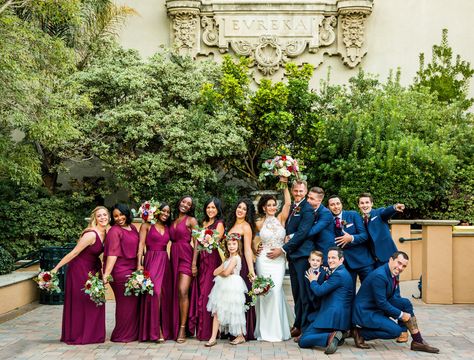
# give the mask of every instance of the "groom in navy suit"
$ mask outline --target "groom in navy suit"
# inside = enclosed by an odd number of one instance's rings
[[[375,266],[376,267],[386,264],[392,254],[398,250],[392,238],[388,221],[392,217],[398,212],[402,213],[405,208],[404,204],[397,203],[395,205],[384,208],[373,209],[373,199],[371,193],[361,193],[358,198],[358,207],[363,215],[364,221],[369,237],[371,249],[376,261]]]
[[[368,348],[363,340],[382,339],[395,339],[407,328],[412,336],[411,350],[433,353],[439,353],[438,349],[427,344],[423,339],[419,330],[411,302],[407,299],[400,296],[398,277],[408,265],[409,259],[406,253],[397,250],[390,258],[388,263],[371,272],[362,284],[355,298],[352,317],[354,327],[353,336],[357,347]]]
[[[325,354],[332,354],[336,351],[339,343],[343,338],[343,332],[351,328],[351,310],[354,293],[354,289],[351,276],[344,266],[344,255],[342,250],[337,247],[332,247],[328,249],[328,262],[331,274],[327,280],[321,284],[318,282],[319,272],[317,275],[310,271],[306,272],[306,276],[310,282],[311,289],[316,296],[321,300],[321,306],[311,324],[305,329],[303,334],[299,340],[299,347],[306,348],[317,346],[322,347],[326,347]]]
[[[328,206],[334,218],[334,227],[336,236],[335,240],[337,245],[344,249],[345,266],[351,275],[355,286],[358,275],[361,283],[374,268],[374,259],[370,251],[368,241],[368,235],[362,217],[356,211],[348,210],[343,210],[343,205],[338,195],[332,195],[328,200]]]
[[[324,256],[324,264],[327,265],[327,253],[329,248],[335,246],[335,235],[333,223],[333,217],[331,213],[322,203],[325,194],[323,189],[319,187],[314,187],[310,189],[308,196],[308,203],[313,207],[315,216],[313,225],[309,231],[308,237],[312,237],[314,243],[315,249],[322,252]]]
[[[284,252],[289,260],[289,268],[292,293],[295,305],[295,320],[293,329],[291,329],[291,337],[298,337],[301,333],[301,329],[306,326],[310,301],[306,286],[305,272],[307,268],[307,260],[310,253],[314,248],[313,241],[306,235],[314,222],[314,214],[313,209],[306,200],[307,189],[307,185],[305,181],[295,181],[292,185],[291,191],[294,201],[290,209],[290,213],[286,223],[287,243],[281,248],[274,248],[267,252],[267,257],[273,259],[279,256]]]

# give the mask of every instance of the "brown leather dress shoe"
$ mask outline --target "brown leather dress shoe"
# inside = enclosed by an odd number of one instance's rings
[[[398,338],[396,340],[397,343],[404,343],[408,342],[408,332],[402,332]]]
[[[292,337],[297,337],[301,335],[301,330],[295,327],[293,327],[290,331],[291,338]]]
[[[439,349],[431,346],[425,342],[421,343],[413,341],[411,343],[411,350],[415,351],[419,351],[431,353],[439,353]]]
[[[369,349],[370,347],[367,343],[366,345],[364,338],[361,336],[358,328],[354,328],[352,331],[352,337],[354,338],[354,342],[357,348],[365,349]]]

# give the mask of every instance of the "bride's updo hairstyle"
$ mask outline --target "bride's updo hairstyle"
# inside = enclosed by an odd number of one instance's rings
[[[265,206],[267,205],[268,201],[272,200],[275,201],[276,204],[278,204],[276,197],[274,195],[264,194],[266,195],[262,195],[258,202],[257,207],[257,211],[259,216],[265,216],[264,207]]]

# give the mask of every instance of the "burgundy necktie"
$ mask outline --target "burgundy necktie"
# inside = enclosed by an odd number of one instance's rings
[[[366,226],[367,226],[369,218],[369,216],[368,215],[364,215],[364,222]]]
[[[339,217],[336,217],[335,220],[335,225],[337,229],[340,229],[341,227],[341,222]]]

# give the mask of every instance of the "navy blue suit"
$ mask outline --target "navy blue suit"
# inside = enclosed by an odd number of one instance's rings
[[[301,329],[306,326],[309,309],[310,301],[306,287],[306,282],[305,273],[308,264],[307,260],[310,253],[314,248],[313,242],[307,235],[310,228],[314,221],[314,211],[310,204],[305,199],[295,208],[293,205],[290,209],[290,214],[287,220],[286,227],[286,235],[292,234],[292,237],[283,247],[289,261],[289,268],[292,293],[295,304],[295,320],[294,327]]]
[[[389,269],[388,263],[371,272],[362,284],[355,298],[353,309],[352,318],[353,324],[361,328],[361,334],[365,340],[378,339],[390,339],[397,338],[401,332],[406,331],[402,322],[397,323],[390,319],[391,318],[397,321],[402,311],[409,313],[414,316],[412,303],[407,298],[401,298],[397,280],[394,287],[394,281]]]
[[[321,299],[321,307],[311,324],[305,330],[299,341],[299,346],[304,348],[316,346],[326,346],[329,334],[335,330],[345,331],[351,328],[351,309],[354,292],[352,277],[343,265],[339,265],[325,282],[321,285],[316,281],[311,281],[311,289],[317,297]]]
[[[327,265],[327,254],[329,247],[336,246],[335,243],[334,221],[332,213],[325,206],[321,204],[315,212],[315,216],[314,223],[309,231],[308,236],[313,238],[315,249],[321,251],[324,255],[324,264]]]
[[[390,229],[388,222],[391,217],[397,213],[393,205],[386,208],[373,209],[370,213],[370,217],[366,226],[369,235],[371,247],[376,260],[379,265],[387,263],[389,259],[397,250],[397,248],[391,236]]]
[[[357,275],[359,275],[361,283],[374,268],[374,259],[369,249],[368,236],[362,217],[355,211],[350,210],[350,211],[343,210],[340,216],[342,219],[340,228],[335,227],[335,235],[338,237],[343,235],[343,231],[353,236],[353,241],[345,245],[343,249],[346,267],[353,279],[355,286]]]
[[[308,322],[309,323],[311,323],[319,310],[321,305],[321,299],[317,297],[311,289],[311,284],[308,279],[305,278],[306,282],[306,287],[310,301],[309,309]],[[325,269],[321,266],[319,269],[320,274],[317,281],[321,286],[328,276],[328,274]]]

